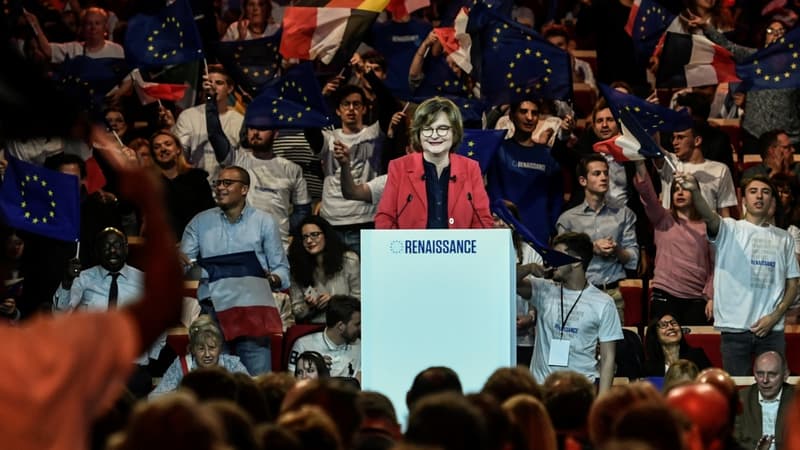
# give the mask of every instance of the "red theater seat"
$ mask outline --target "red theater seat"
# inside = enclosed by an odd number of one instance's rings
[[[625,303],[624,312],[624,321],[623,326],[643,326],[647,319],[643,316],[642,302],[644,289],[642,279],[629,279],[621,281],[619,287]]]

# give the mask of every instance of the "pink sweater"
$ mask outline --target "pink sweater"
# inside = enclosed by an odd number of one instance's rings
[[[681,219],[676,220],[672,215],[670,210],[663,207],[656,194],[649,176],[641,181],[637,175],[634,179],[634,185],[639,193],[646,213],[654,229],[654,240],[657,248],[652,286],[680,298],[703,298],[704,293],[708,298],[713,298],[713,278],[714,260],[712,250],[706,235],[706,224],[702,221],[689,221]]]

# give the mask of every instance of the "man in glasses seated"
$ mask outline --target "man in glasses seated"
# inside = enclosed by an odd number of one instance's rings
[[[279,290],[289,288],[289,269],[287,257],[282,245],[277,223],[270,214],[246,204],[251,181],[247,170],[237,166],[230,166],[221,170],[217,179],[212,181],[217,206],[200,213],[192,219],[185,229],[181,242],[181,248],[186,266],[199,257],[205,258],[253,251],[263,269],[272,289]],[[269,339],[265,336],[243,336],[226,343],[240,358],[250,374],[256,375],[270,370],[270,358]],[[203,312],[216,317],[215,304],[210,292],[208,275],[200,279],[198,295]],[[233,307],[269,306],[272,299],[268,292],[263,292],[264,305],[240,304]],[[223,324],[222,331],[228,340],[230,335]],[[246,302],[252,299],[242,299]]]

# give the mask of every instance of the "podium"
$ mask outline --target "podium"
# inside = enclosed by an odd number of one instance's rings
[[[465,393],[479,391],[490,374],[499,367],[512,366],[516,363],[515,254],[509,229],[468,229],[464,230],[363,230],[361,236],[362,329],[362,389],[381,392],[390,398],[403,425],[407,422],[406,394],[416,374],[430,366],[447,366],[458,372]]]

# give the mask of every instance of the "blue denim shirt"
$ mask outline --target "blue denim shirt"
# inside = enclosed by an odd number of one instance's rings
[[[191,259],[215,256],[248,251],[254,251],[264,270],[279,276],[282,282],[280,289],[289,288],[289,265],[286,253],[283,248],[280,233],[276,222],[269,214],[249,206],[245,206],[239,218],[232,223],[218,206],[197,214],[185,228],[180,247],[182,252]],[[198,299],[209,298],[207,274],[204,270],[198,288]]]

